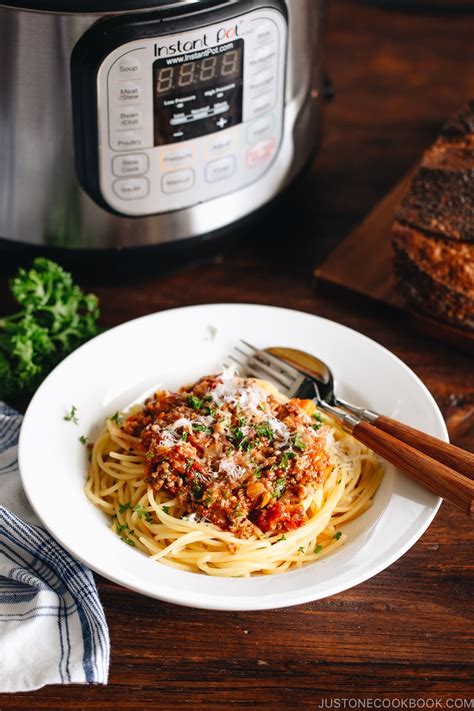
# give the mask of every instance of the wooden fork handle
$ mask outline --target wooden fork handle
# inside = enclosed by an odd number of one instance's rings
[[[461,474],[442,463],[433,459],[423,452],[416,449],[369,423],[362,421],[353,428],[353,436],[389,462],[406,472],[434,493],[449,501],[468,514],[472,514],[474,509],[474,482]]]
[[[376,427],[393,436],[420,451],[471,479],[474,479],[474,454],[418,430],[388,417],[384,416],[380,416],[373,423]]]

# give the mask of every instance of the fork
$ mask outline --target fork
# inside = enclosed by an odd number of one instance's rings
[[[229,361],[238,366],[241,375],[263,379],[270,379],[287,398],[313,399],[318,407],[338,421],[341,426],[358,440],[386,460],[404,471],[435,494],[449,501],[469,515],[474,511],[474,482],[459,472],[365,421],[359,416],[325,402],[321,397],[316,383],[309,377],[281,359],[265,351],[257,349],[242,339],[229,355],[226,365],[230,365]]]

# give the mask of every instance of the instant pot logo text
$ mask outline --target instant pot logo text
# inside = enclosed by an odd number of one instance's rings
[[[156,57],[166,57],[191,52],[203,50],[225,41],[231,41],[240,37],[239,30],[239,24],[229,27],[222,27],[217,30],[215,37],[205,33],[200,37],[195,39],[183,40],[179,39],[175,42],[168,44],[155,44],[154,51]]]

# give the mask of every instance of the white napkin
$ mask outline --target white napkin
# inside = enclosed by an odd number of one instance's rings
[[[17,458],[17,442],[22,419],[20,415],[0,401],[0,692],[29,691],[50,684],[91,683],[107,684],[110,646],[108,629],[93,577],[90,571],[71,557],[40,525],[27,501],[21,486]]]

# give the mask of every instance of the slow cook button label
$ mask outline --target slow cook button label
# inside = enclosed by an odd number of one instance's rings
[[[131,154],[127,155],[114,156],[112,168],[114,174],[119,177],[133,175],[140,175],[144,173],[148,170],[149,162],[148,156],[145,154]]]
[[[116,180],[113,185],[114,192],[123,200],[132,200],[144,198],[149,194],[149,181],[145,178],[136,178],[134,179],[128,179]]]
[[[206,167],[206,181],[209,183],[213,183],[230,178],[235,173],[236,167],[236,157],[232,155],[225,158],[211,162]]]
[[[195,172],[191,169],[187,169],[189,170],[175,171],[165,174],[162,178],[162,189],[164,193],[171,194],[187,191],[193,187],[195,178]]]

